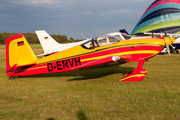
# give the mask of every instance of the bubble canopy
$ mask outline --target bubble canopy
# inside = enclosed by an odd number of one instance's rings
[[[101,36],[93,38],[90,40],[80,45],[84,48],[87,49],[93,49],[97,47],[104,46],[112,44],[118,43],[121,39],[117,37],[108,35],[103,35],[105,36]]]

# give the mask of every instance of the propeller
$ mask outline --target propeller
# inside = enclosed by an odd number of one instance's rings
[[[170,54],[169,44],[168,43],[164,43],[166,44],[167,51],[170,56]]]
[[[168,54],[170,55],[169,43],[168,45],[167,41],[165,44],[167,49]],[[167,37],[167,31],[165,29],[165,37]]]

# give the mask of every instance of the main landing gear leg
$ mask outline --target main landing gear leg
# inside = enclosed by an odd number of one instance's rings
[[[143,59],[144,60],[140,60],[139,59],[137,68],[129,73],[126,73],[124,77],[119,80],[123,82],[129,81],[131,81],[135,82],[140,81],[144,79],[146,74],[147,74],[147,71],[144,69],[142,69],[143,65],[145,60]]]

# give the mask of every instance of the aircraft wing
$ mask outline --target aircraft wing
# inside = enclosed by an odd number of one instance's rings
[[[165,36],[165,33],[158,33],[144,32],[139,32],[141,33],[137,33],[133,35],[144,36],[151,36],[152,34],[157,36],[161,36],[161,37]],[[168,34],[168,32],[166,35],[171,37],[175,34]]]
[[[80,66],[74,68],[72,69],[77,69],[86,68],[84,69],[91,67],[98,66],[99,65],[100,66],[105,64],[105,65],[109,63],[115,62],[119,62],[117,63],[120,64],[125,63],[131,60],[132,59],[124,56],[119,56],[115,55],[113,56],[109,56],[104,58],[93,60],[92,61],[87,63],[88,64],[84,64]]]

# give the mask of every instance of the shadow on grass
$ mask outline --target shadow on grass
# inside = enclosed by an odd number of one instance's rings
[[[87,120],[87,116],[85,114],[82,110],[78,110],[80,111],[77,111],[77,116],[79,120]]]
[[[45,120],[55,120],[57,119],[50,117],[52,118],[48,118]]]
[[[123,75],[135,69],[134,67],[126,67],[114,66],[112,67],[106,67],[98,68],[87,70],[76,71],[66,72],[57,73],[49,74],[44,74],[40,75],[30,76],[20,77],[23,78],[31,78],[48,77],[64,77],[68,76],[69,77],[73,77],[73,78],[66,81],[75,81],[86,80],[100,78],[110,75],[116,74],[119,73],[123,74]]]

